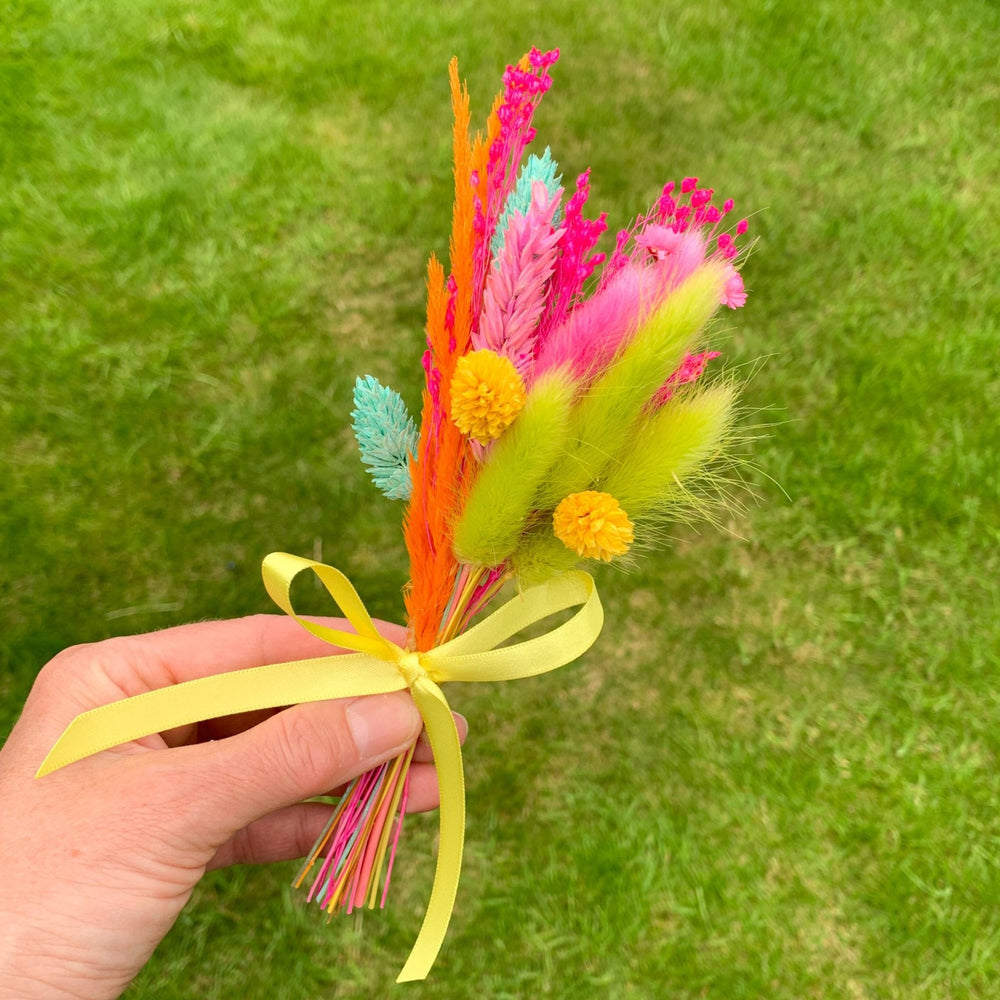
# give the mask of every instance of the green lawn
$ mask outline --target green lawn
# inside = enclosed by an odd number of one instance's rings
[[[1000,448],[1000,237],[1000,9],[988,0],[626,1],[614,5],[351,2],[342,0],[15,0],[0,7],[0,734],[8,730],[39,666],[64,645],[206,618],[270,610],[258,564],[274,548],[322,557],[348,572],[376,615],[399,617],[406,570],[397,507],[368,485],[348,429],[353,376],[371,372],[418,403],[426,256],[446,253],[451,194],[447,60],[458,54],[482,122],[504,66],[533,44],[563,50],[536,124],[568,177],[592,165],[592,206],[624,225],[669,179],[695,174],[750,215],[756,247],[743,272],[752,297],[730,326],[729,365],[756,371],[746,393],[747,485],[760,499],[720,531],[677,528],[670,546],[627,573],[599,577],[609,623],[597,647],[575,666],[531,681],[450,692],[470,721],[468,853],[453,928],[428,983],[391,987],[417,929],[431,874],[435,817],[410,822],[389,911],[327,926],[285,887],[294,866],[213,875],[128,995],[137,998],[360,997],[763,1000],[996,997],[1000,958]]]

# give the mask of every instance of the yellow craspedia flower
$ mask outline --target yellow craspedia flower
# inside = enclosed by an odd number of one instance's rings
[[[556,508],[553,517],[554,532],[557,538],[580,556],[608,561],[613,557],[627,552],[634,539],[633,525],[615,498],[609,494],[596,491],[585,491],[572,494],[563,499]]]
[[[458,360],[451,384],[451,417],[457,428],[466,436],[485,444],[500,436],[512,422],[525,404],[525,387],[521,377],[510,360],[486,348],[466,354]]]

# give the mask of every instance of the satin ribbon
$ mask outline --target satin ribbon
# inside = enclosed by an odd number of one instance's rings
[[[278,606],[316,637],[353,652],[223,673],[156,690],[85,712],[72,721],[40,766],[37,778],[105,749],[155,733],[220,716],[322,700],[377,694],[409,688],[423,719],[434,756],[440,792],[440,836],[434,880],[422,926],[397,982],[426,979],[445,937],[456,897],[464,846],[465,794],[461,748],[452,713],[439,685],[448,681],[501,681],[533,676],[562,667],[586,651],[597,638],[603,623],[603,612],[593,579],[584,572],[574,571],[522,592],[467,632],[425,653],[406,650],[379,635],[361,599],[345,575],[331,566],[285,553],[271,553],[261,567],[267,591]],[[317,575],[356,633],[329,628],[295,613],[289,592],[297,574],[309,570]],[[566,622],[538,637],[509,645],[502,645],[523,630],[556,613],[574,607],[579,608]]]

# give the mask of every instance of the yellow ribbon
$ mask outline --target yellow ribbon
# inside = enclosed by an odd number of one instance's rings
[[[448,681],[496,681],[523,678],[557,669],[578,657],[594,643],[603,625],[603,612],[593,579],[584,572],[573,571],[523,592],[464,634],[422,654],[405,650],[379,635],[361,599],[345,575],[333,567],[285,553],[271,553],[261,567],[266,588],[277,605],[316,637],[356,652],[276,664],[210,676],[146,693],[82,713],[71,722],[41,765],[37,778],[95,753],[150,734],[225,715],[321,700],[377,694],[409,688],[423,719],[433,751],[440,792],[440,836],[434,881],[422,926],[397,982],[425,979],[443,943],[456,898],[464,844],[465,796],[461,748],[452,713],[439,685]],[[292,607],[290,591],[293,579],[306,569],[315,572],[356,632],[343,632],[300,617]],[[553,614],[577,606],[572,618],[542,636],[505,646],[507,640]]]

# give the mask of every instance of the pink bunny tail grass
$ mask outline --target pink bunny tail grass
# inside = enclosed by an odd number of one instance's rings
[[[639,254],[602,279],[596,292],[572,311],[564,322],[547,339],[538,354],[535,376],[549,369],[568,366],[581,381],[605,368],[647,318],[663,304],[670,292],[680,286],[706,259],[706,242],[697,232],[679,234],[670,231],[658,241],[658,245],[669,244],[669,252],[659,251]]]
[[[569,314],[567,320],[550,335],[540,349],[534,373],[535,377],[551,369],[567,366],[581,379],[604,366],[614,355],[622,344],[637,328],[642,319],[660,298],[653,268],[627,267],[620,270],[612,280]]]
[[[734,262],[740,252],[735,240],[748,230],[745,218],[735,225],[735,234],[720,230],[734,203],[727,199],[720,208],[712,204],[713,190],[698,187],[697,178],[685,178],[677,198],[674,183],[667,184],[649,212],[638,217],[630,228],[618,232],[615,249],[602,271],[597,290],[588,300],[578,301],[581,286],[602,259],[601,255],[587,256],[603,224],[603,216],[594,223],[582,218],[582,208],[588,192],[586,173],[578,182],[578,189],[568,207],[560,258],[552,282],[551,306],[541,325],[533,378],[548,370],[567,366],[583,381],[608,365],[649,315],[661,306],[672,291],[684,283],[707,259],[727,261],[728,277],[720,301],[730,308],[740,308],[748,297]]]

